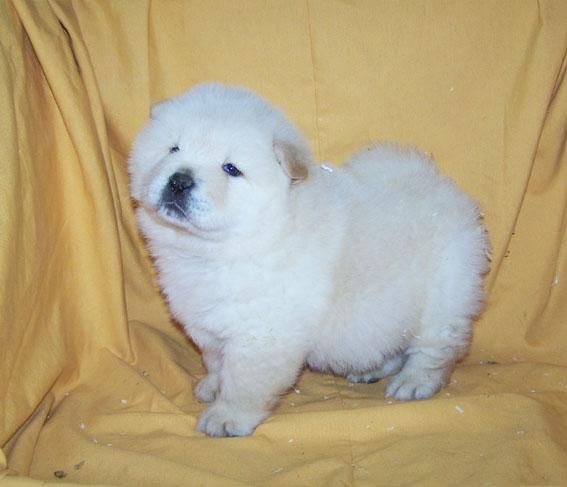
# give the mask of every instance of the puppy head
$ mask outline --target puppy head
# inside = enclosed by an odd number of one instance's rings
[[[135,140],[129,162],[132,195],[141,204],[141,211],[149,212],[155,221],[194,234],[207,235],[249,231],[271,214],[271,210],[284,204],[293,186],[308,177],[313,158],[304,138],[279,110],[252,92],[245,89],[213,83],[206,83],[195,86],[180,96],[160,102],[152,107],[150,120]]]

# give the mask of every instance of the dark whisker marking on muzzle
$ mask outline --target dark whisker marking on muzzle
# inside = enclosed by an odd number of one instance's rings
[[[176,201],[171,201],[160,204],[160,208],[169,216],[182,217],[187,220],[189,219],[187,211]]]

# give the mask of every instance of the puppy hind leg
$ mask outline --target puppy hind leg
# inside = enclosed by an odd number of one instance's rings
[[[427,305],[421,318],[421,324],[419,334],[415,335],[405,352],[407,359],[401,370],[391,381],[386,388],[386,396],[397,400],[424,399],[430,397],[439,391],[448,381],[455,363],[465,355],[469,347],[472,321],[471,302],[476,299],[476,294],[457,296],[449,294],[455,290],[450,287],[454,280],[444,278],[442,286],[432,287]],[[443,274],[438,277],[442,280]]]
[[[430,287],[428,296],[421,320],[419,336],[415,336],[405,353],[408,358],[401,370],[391,381],[386,388],[386,396],[401,400],[428,398],[437,392],[448,382],[455,363],[465,355],[468,350],[471,336],[472,317],[479,312],[483,296],[482,275],[486,269],[486,258],[484,252],[486,241],[481,228],[463,234],[450,243],[443,254],[442,263]]]
[[[438,392],[448,381],[458,355],[456,349],[452,347],[437,348],[433,347],[412,348],[404,365],[399,373],[395,375],[387,386],[385,393],[386,397],[399,400],[426,399]]]
[[[357,374],[353,373],[347,375],[347,380],[352,383],[372,383],[398,372],[402,368],[404,357],[402,353],[386,358],[383,362],[377,369],[364,373]]]

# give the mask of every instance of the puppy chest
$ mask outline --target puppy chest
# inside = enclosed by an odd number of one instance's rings
[[[237,331],[247,328],[260,328],[277,326],[291,328],[303,325],[308,321],[314,320],[314,313],[320,313],[315,290],[304,285],[299,281],[284,273],[254,272],[250,267],[227,267],[221,269],[193,267],[189,268],[163,269],[160,280],[174,316],[186,326],[195,325],[224,334],[231,330]]]

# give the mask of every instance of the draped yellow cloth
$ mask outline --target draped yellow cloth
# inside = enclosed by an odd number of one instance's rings
[[[16,486],[55,482],[128,486],[229,485],[468,485],[567,484],[567,153],[567,2],[562,0],[302,1],[1,0],[0,17],[0,484]],[[126,161],[133,137],[146,121],[150,104],[206,79],[250,86],[283,108],[307,135],[318,158],[339,163],[358,147],[376,139],[398,140],[432,153],[442,169],[481,202],[493,247],[491,271],[487,278],[487,309],[477,323],[471,355],[457,368],[450,386],[429,401],[393,402],[383,399],[384,383],[351,386],[342,378],[306,372],[271,416],[250,438],[210,439],[195,431],[196,418],[204,406],[193,400],[191,387],[204,372],[198,353],[170,320],[136,226],[128,190]]]

